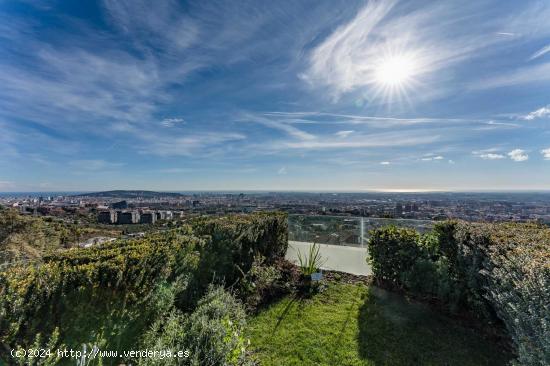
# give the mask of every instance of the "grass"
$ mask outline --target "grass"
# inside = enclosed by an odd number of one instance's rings
[[[370,286],[330,283],[325,291],[308,300],[287,297],[250,319],[247,331],[256,358],[263,365],[462,365],[505,365],[511,356],[491,342],[482,338],[474,331],[458,325],[453,320],[435,312],[425,305],[410,302],[400,296]]]

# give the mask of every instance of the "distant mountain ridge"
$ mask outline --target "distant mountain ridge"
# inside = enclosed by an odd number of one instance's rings
[[[180,193],[170,192],[162,192],[142,190],[110,190],[112,191],[107,191],[88,193],[74,195],[74,197],[96,197],[119,198],[148,198],[171,197],[177,197],[184,196]]]

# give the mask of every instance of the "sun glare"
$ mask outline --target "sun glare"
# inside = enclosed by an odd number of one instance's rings
[[[405,55],[394,55],[381,60],[378,66],[375,70],[375,78],[377,83],[390,87],[400,87],[410,81],[414,75],[416,70],[416,64],[413,58]]]

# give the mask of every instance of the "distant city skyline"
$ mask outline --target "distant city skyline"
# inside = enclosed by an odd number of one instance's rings
[[[203,2],[106,0],[95,2],[0,1],[0,192],[99,191],[114,189],[139,189],[163,191],[319,191],[341,192],[384,191],[548,191],[550,187],[550,2],[538,1],[513,2],[485,1],[349,1]]]

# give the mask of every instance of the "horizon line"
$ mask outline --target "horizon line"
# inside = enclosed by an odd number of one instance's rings
[[[147,192],[170,193],[192,192],[203,193],[251,192],[266,193],[332,193],[550,193],[550,189],[373,189],[351,190],[310,190],[298,189],[294,190],[282,189],[230,189],[224,190],[218,189],[196,190],[198,189],[176,190],[133,189],[106,189],[102,190],[47,190],[13,191],[0,191],[0,194],[45,193],[81,193],[79,194],[119,191],[140,191]]]

